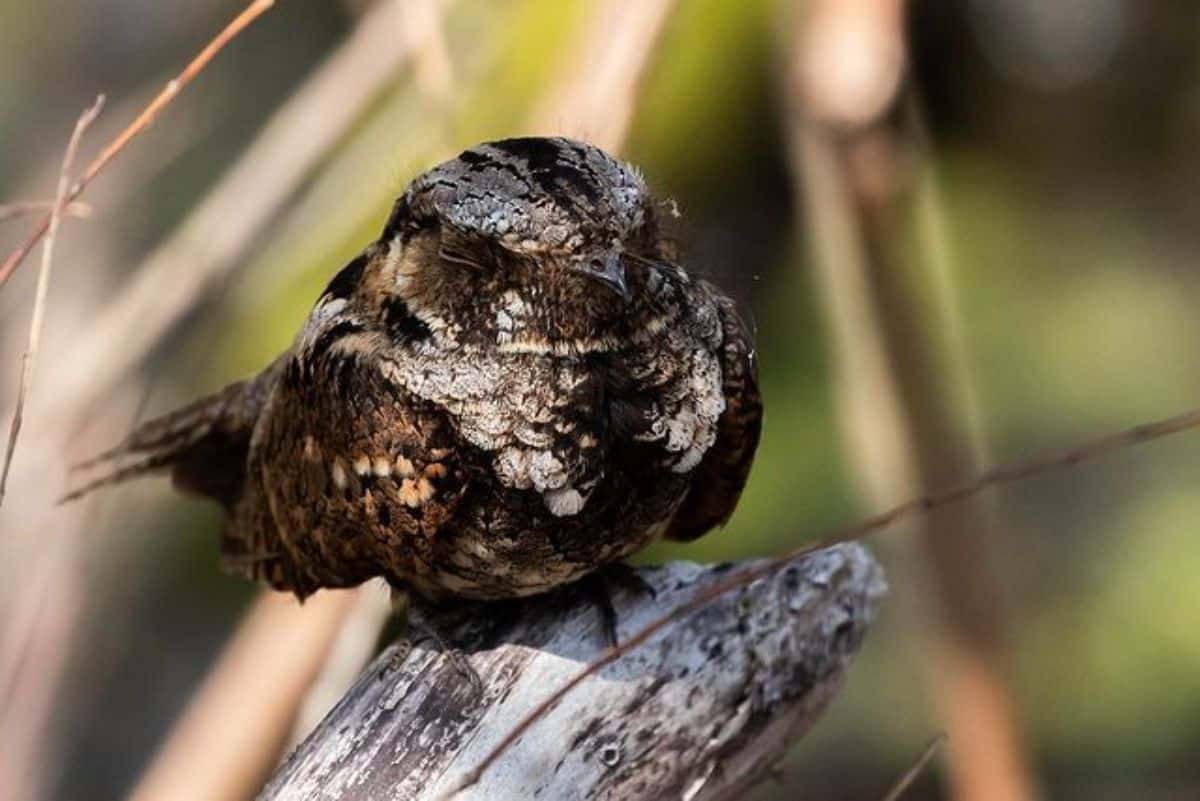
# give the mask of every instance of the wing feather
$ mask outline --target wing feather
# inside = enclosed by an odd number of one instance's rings
[[[691,486],[665,535],[669,539],[683,541],[694,540],[713,528],[724,524],[733,513],[747,480],[760,437],[762,417],[762,403],[757,381],[755,353],[751,338],[732,301],[715,292],[723,335],[719,352],[725,408],[718,420],[717,437],[696,468]]]

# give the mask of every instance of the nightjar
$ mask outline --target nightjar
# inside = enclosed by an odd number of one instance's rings
[[[303,597],[321,588],[349,587],[376,576],[426,598],[495,599],[543,592],[624,558],[658,537],[690,540],[727,521],[741,495],[758,441],[762,414],[752,342],[729,297],[681,268],[661,223],[669,207],[651,196],[637,171],[587,143],[558,138],[516,138],[479,145],[417,177],[396,202],[380,237],[333,277],[290,348],[259,374],[141,426],[117,447],[88,464],[102,475],[69,497],[149,471],[169,471],[178,487],[219,501],[229,514],[220,549],[227,570]]]

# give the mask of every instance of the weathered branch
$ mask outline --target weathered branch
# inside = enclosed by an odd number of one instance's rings
[[[524,735],[479,781],[456,796],[462,799],[552,798],[557,799],[732,799],[769,773],[790,744],[806,732],[834,693],[872,618],[885,585],[878,565],[861,545],[842,545],[785,563],[773,574],[686,616],[584,682]],[[452,643],[462,647],[484,684],[481,696],[432,641],[414,646],[405,659],[396,645],[386,650],[281,769],[259,797],[264,801],[327,799],[439,799],[458,788],[492,746],[546,696],[604,650],[606,644],[595,600],[572,588],[550,596],[503,604],[460,606],[427,619]],[[613,597],[623,637],[727,577],[730,567],[674,563],[638,571],[656,594],[619,589]]]

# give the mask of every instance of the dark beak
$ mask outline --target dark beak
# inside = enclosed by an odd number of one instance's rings
[[[625,269],[621,262],[620,256],[617,252],[586,258],[577,265],[576,270],[598,281],[611,290],[615,291],[623,300],[629,300],[630,295],[626,281]]]

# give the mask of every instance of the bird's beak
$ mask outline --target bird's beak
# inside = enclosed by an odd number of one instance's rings
[[[630,295],[626,280],[625,270],[619,253],[608,253],[583,259],[575,265],[575,270],[598,281],[611,290],[615,292],[624,300],[629,300]]]

